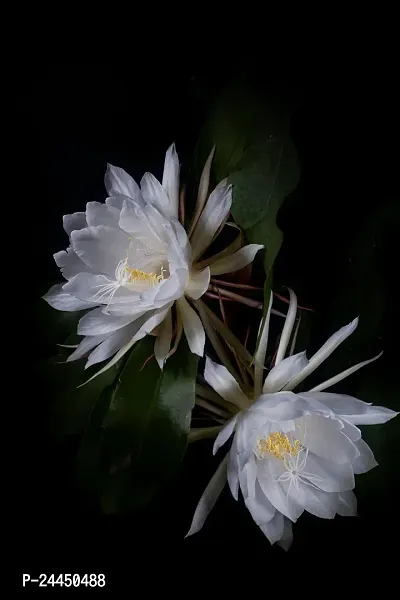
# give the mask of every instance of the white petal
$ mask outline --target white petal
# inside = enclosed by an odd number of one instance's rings
[[[282,547],[285,551],[289,550],[292,544],[293,540],[293,530],[291,521],[285,517],[283,517],[284,521],[283,533],[281,538],[277,540],[277,544]]]
[[[146,302],[137,301],[134,296],[134,299],[127,303],[119,302],[111,304],[108,306],[103,307],[104,312],[113,316],[123,317],[134,316],[143,311],[151,311],[155,308],[153,305]],[[115,299],[115,295],[113,301],[113,303]]]
[[[165,230],[168,234],[168,261],[170,272],[174,271],[176,269],[180,268],[184,268],[190,271],[190,265],[191,261],[188,260],[188,256],[184,248],[183,250],[181,246],[177,236],[173,227],[172,228],[169,222]]]
[[[352,461],[352,465],[355,474],[361,474],[367,472],[378,465],[376,460],[372,451],[368,445],[364,440],[361,439],[357,441],[356,440],[355,444],[360,454],[357,458]]]
[[[327,418],[317,414],[313,414],[303,418],[299,424],[299,434],[305,447],[315,454],[328,460],[339,463],[345,463],[354,460],[358,455],[358,451],[354,443],[345,436],[340,429],[340,422],[335,419]]]
[[[114,196],[120,194],[124,195],[135,200],[140,195],[140,191],[139,187],[130,175],[121,168],[108,164],[105,176],[105,187],[109,196]]]
[[[214,145],[207,159],[202,172],[200,179],[197,199],[195,208],[194,212],[190,226],[188,235],[191,237],[194,229],[201,214],[205,204],[207,198],[209,185],[211,166],[215,150],[215,145]]]
[[[171,213],[174,217],[178,218],[179,198],[179,173],[180,169],[179,160],[174,143],[168,149],[166,153],[164,167],[162,182],[162,185],[168,196],[170,201]]]
[[[262,491],[267,497],[273,506],[280,512],[295,522],[303,511],[302,507],[294,501],[292,497],[287,494],[287,491],[281,483],[276,480],[276,474],[272,467],[278,462],[283,464],[283,461],[279,461],[274,459],[265,460],[267,461],[259,461],[258,478]],[[260,465],[263,470],[263,473],[261,472]],[[262,463],[268,463],[265,465]]]
[[[64,291],[82,300],[94,303],[91,305],[108,304],[111,299],[113,303],[123,304],[129,303],[130,309],[129,314],[137,311],[137,303],[140,297],[140,293],[131,290],[122,286],[116,289],[113,287],[109,287],[107,292],[107,286],[112,286],[115,282],[114,278],[109,278],[103,275],[96,275],[92,273],[81,272],[71,278],[68,282],[64,284]],[[111,310],[112,306],[108,308]]]
[[[78,230],[82,229],[87,227],[86,214],[85,212],[75,212],[77,213],[69,214],[63,216],[63,225],[64,229],[69,236],[73,230]]]
[[[146,206],[142,208],[137,204],[129,200],[124,200],[122,207],[119,222],[119,227],[130,235],[137,244],[141,242],[145,249],[149,247],[151,251],[165,252],[165,245],[161,237],[162,224],[154,220],[154,212]],[[149,215],[152,217],[150,221]],[[161,214],[159,216],[161,221]]]
[[[365,425],[378,424],[385,423],[399,414],[399,412],[394,411],[385,407],[377,406],[367,406],[366,412],[362,414],[349,415],[349,414],[340,415],[346,420],[351,423],[357,425]]]
[[[142,196],[146,203],[156,207],[162,214],[162,215],[168,219],[176,216],[174,208],[164,188],[154,175],[150,173],[145,173],[140,183]]]
[[[204,377],[209,385],[223,398],[242,409],[246,409],[249,405],[249,400],[241,389],[238,383],[224,366],[212,361],[207,355],[206,358],[204,373]]]
[[[73,231],[71,235],[71,243],[74,250],[84,263],[99,273],[103,273],[111,276],[115,276],[115,270],[119,262],[126,257],[130,241],[128,234],[119,229],[116,229],[104,226],[88,227],[79,231]]]
[[[264,248],[264,245],[253,244],[245,246],[236,252],[211,264],[211,275],[218,275],[233,272],[242,269],[253,261],[255,256],[258,251]]]
[[[251,514],[252,517],[256,524],[260,526],[270,521],[274,517],[276,510],[269,501],[262,491],[258,481],[255,481],[255,488],[253,497],[248,496],[245,500],[246,506]]]
[[[167,314],[170,307],[169,305],[163,309],[155,311],[144,323],[133,337],[123,346],[121,348],[107,364],[94,375],[81,385],[85,385],[93,379],[115,365],[135,343],[144,337],[160,324]]]
[[[108,334],[104,334],[102,335],[90,336],[86,336],[80,343],[74,352],[68,356],[67,361],[68,362],[82,358],[90,351],[102,342],[106,338]]]
[[[357,500],[355,494],[351,491],[346,491],[348,492],[343,492],[339,494],[339,503],[340,501],[339,507],[337,511],[339,515],[346,516],[357,516]]]
[[[232,450],[228,453],[228,458],[227,473],[228,483],[231,493],[235,500],[238,500],[239,486],[239,466],[236,452]]]
[[[171,311],[170,309],[166,317],[159,327],[158,334],[154,346],[154,351],[155,357],[161,369],[163,368],[166,359],[170,350],[171,345],[172,333],[172,318]]]
[[[355,485],[354,474],[353,468],[351,462],[338,463],[328,459],[318,456],[309,451],[304,469],[307,472],[317,476],[320,480],[317,484],[317,487],[326,492],[340,492],[353,489]]]
[[[114,355],[118,351],[133,338],[145,321],[147,316],[143,316],[134,322],[116,331],[108,336],[90,355],[85,367],[85,369],[93,365],[103,361]]]
[[[206,266],[211,266],[214,262],[232,254],[239,250],[242,246],[243,242],[243,237],[242,233],[240,229],[236,224],[232,222],[226,221],[225,225],[228,227],[233,227],[239,232],[233,242],[227,246],[221,251],[214,255],[207,258],[204,258],[198,262],[196,262],[196,266],[200,268],[204,268]]]
[[[323,392],[312,392],[308,394],[311,395],[326,406],[341,418],[355,425],[363,425],[384,423],[393,418],[399,413],[387,408],[379,406],[373,406],[354,397],[346,395]]]
[[[343,426],[342,432],[351,440],[354,442],[358,441],[361,437],[361,430],[357,427],[351,423],[342,419],[340,419],[341,422]]]
[[[268,522],[260,526],[260,528],[271,544],[273,544],[280,541],[284,534],[284,518],[282,514],[278,511],[276,511],[274,517]]]
[[[187,280],[188,273],[186,269],[178,269],[161,283],[155,296],[153,302],[156,307],[160,307],[168,302],[176,300],[182,297],[184,293],[185,284]]]
[[[120,212],[115,208],[107,204],[103,204],[98,202],[88,202],[86,206],[86,213],[87,225],[97,227],[95,226],[103,225],[111,227],[116,228],[118,227]]]
[[[202,528],[205,521],[214,506],[224,487],[227,479],[226,467],[227,457],[224,457],[205,490],[196,508],[195,512],[189,531],[186,536],[187,537],[196,533]]]
[[[227,184],[227,180],[223,180],[215,189],[211,194],[197,223],[191,241],[193,260],[198,258],[210,244],[219,228],[228,215],[230,211],[232,200],[232,195],[231,186]]]
[[[108,197],[105,201],[106,205],[116,208],[119,211],[121,211],[125,201],[129,203],[132,202],[135,206],[139,206],[143,210],[145,206],[145,203],[143,199],[139,189],[139,194],[133,200],[132,198],[122,194],[118,194]]]
[[[263,388],[263,394],[270,393],[279,391],[295,376],[307,366],[308,362],[305,351],[294,355],[290,356],[281,361],[280,363],[272,368],[265,380]]]
[[[49,305],[58,310],[63,311],[77,311],[95,307],[96,303],[83,301],[72,296],[63,290],[63,284],[57,284],[52,286],[49,290],[42,298],[47,301]]]
[[[71,246],[65,251],[61,251],[53,255],[55,261],[58,267],[59,267],[64,278],[68,280],[77,274],[81,272],[92,272],[92,269],[87,266],[76,254]]]
[[[191,248],[188,237],[186,231],[180,222],[175,219],[171,219],[171,224],[176,237],[178,243],[186,260],[187,264],[191,264],[192,260],[191,259]]]
[[[296,317],[297,311],[297,298],[294,292],[289,288],[290,298],[290,302],[288,312],[285,321],[279,344],[275,361],[275,365],[277,365],[282,361],[285,356],[292,332]]]
[[[185,288],[185,294],[194,299],[200,298],[207,290],[209,285],[210,279],[210,269],[211,268],[207,267],[200,271],[193,269],[192,270]]]
[[[298,502],[310,513],[320,518],[334,519],[334,518],[339,507],[339,500],[338,495],[334,493],[330,493],[316,489],[311,486],[304,484],[300,484],[298,494]]]
[[[183,327],[191,352],[200,356],[203,356],[204,352],[205,338],[205,334],[203,326],[200,319],[197,314],[184,297],[177,300],[177,307],[182,321]]]
[[[240,485],[243,496],[245,500],[248,498],[254,498],[255,494],[255,487],[257,479],[257,468],[255,454],[251,454],[248,461],[247,461],[242,470],[239,471],[239,477]]]
[[[358,317],[350,323],[340,329],[328,339],[328,341],[314,355],[309,361],[308,365],[284,387],[287,390],[292,390],[320,365],[349,335],[354,332],[358,324]]]
[[[135,319],[131,316],[125,317],[115,316],[103,313],[103,308],[96,308],[83,316],[80,320],[78,326],[78,334],[81,335],[91,335],[90,336],[110,333],[127,325]],[[135,317],[137,318],[146,312],[146,310],[144,310]]]
[[[278,392],[270,394],[262,394],[250,408],[247,414],[247,421],[255,412],[255,418],[259,420],[258,413],[263,414],[264,421],[273,421],[277,422],[286,421],[299,418],[311,412],[313,408],[306,399],[304,399],[299,395],[292,392]]]
[[[233,416],[223,427],[219,433],[214,443],[213,450],[213,454],[215,455],[219,448],[226,443],[227,440],[229,439],[233,432],[236,424],[237,419],[237,415]]]
[[[359,363],[347,369],[335,376],[316,386],[310,390],[311,392],[324,390],[334,385],[368,364],[375,361],[383,355],[383,351],[376,356],[368,360]]]
[[[232,447],[234,447],[238,458],[238,462],[242,468],[249,455],[253,452],[254,445],[258,436],[260,430],[266,421],[261,411],[252,411],[252,408],[241,413],[236,425],[236,430]]]
[[[150,225],[155,232],[159,232],[160,236],[164,243],[170,243],[170,232],[172,228],[171,221],[166,219],[165,215],[154,205],[150,204],[145,204],[145,213]]]

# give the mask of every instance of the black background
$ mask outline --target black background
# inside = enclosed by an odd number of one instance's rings
[[[380,264],[385,290],[385,305],[382,334],[385,351],[384,371],[373,371],[373,377],[397,377],[397,302],[399,185],[398,180],[399,100],[392,64],[353,61],[337,64],[311,75],[299,68],[272,74],[261,64],[237,63],[224,72],[197,64],[179,66],[171,72],[147,69],[133,74],[126,66],[99,64],[41,64],[21,71],[17,87],[15,133],[19,148],[17,166],[22,191],[18,201],[20,213],[20,269],[26,273],[28,285],[17,286],[24,294],[19,312],[22,336],[30,342],[24,352],[29,361],[35,358],[35,339],[46,334],[35,329],[34,306],[51,281],[60,277],[51,255],[67,245],[61,219],[63,214],[81,210],[88,200],[104,200],[103,176],[107,162],[123,167],[138,180],[146,170],[161,176],[165,150],[174,140],[182,163],[190,163],[197,137],[212,99],[239,70],[260,91],[276,88],[293,106],[292,133],[303,169],[299,188],[286,202],[277,220],[286,237],[276,264],[277,282],[294,286],[300,302],[317,310],[313,339],[323,341],[336,325],[345,324],[335,312],[334,297],[342,282],[340,277],[348,249],[378,205],[388,203],[393,218],[381,244]],[[119,580],[129,582],[131,571],[141,565],[166,564],[175,557],[203,557],[205,570],[220,557],[239,556],[243,564],[267,560],[291,562],[302,557],[332,559],[344,564],[358,555],[377,560],[388,553],[398,527],[398,518],[381,504],[357,518],[326,521],[304,516],[295,527],[295,542],[288,556],[278,548],[271,548],[245,510],[224,492],[201,533],[183,542],[197,500],[217,464],[208,441],[189,448],[180,479],[142,515],[122,518],[98,517],[83,513],[68,482],[69,454],[47,455],[45,417],[41,408],[40,390],[32,384],[21,390],[23,426],[19,433],[17,468],[18,493],[14,520],[18,562],[24,572],[105,572]],[[385,496],[395,506],[395,478]]]

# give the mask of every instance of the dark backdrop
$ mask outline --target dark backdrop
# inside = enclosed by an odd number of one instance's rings
[[[365,351],[386,346],[382,371],[372,371],[372,378],[396,378],[398,354],[395,327],[397,323],[398,223],[399,190],[398,179],[398,98],[391,64],[338,64],[313,74],[295,68],[275,74],[267,73],[263,63],[250,67],[243,61],[223,74],[196,64],[178,67],[171,73],[148,68],[139,73],[125,66],[90,64],[41,65],[22,71],[17,88],[16,134],[19,149],[17,164],[22,191],[18,201],[21,213],[21,266],[27,277],[20,309],[21,336],[30,342],[25,353],[32,362],[35,358],[35,341],[46,335],[36,327],[33,306],[58,274],[51,255],[66,245],[61,219],[63,214],[82,209],[88,200],[104,200],[103,178],[106,161],[121,166],[138,179],[146,170],[161,175],[165,150],[174,140],[182,162],[190,162],[198,133],[212,98],[240,69],[260,92],[274,86],[293,106],[292,133],[303,168],[300,185],[281,210],[278,221],[286,237],[276,264],[276,282],[294,286],[301,302],[317,310],[311,342],[320,342],[357,312],[357,283],[347,270],[354,241],[361,235],[365,223],[374,223],[377,209],[386,205],[390,218],[385,220],[384,233],[379,229],[379,255],[374,255],[373,264],[378,264],[379,280],[371,267],[370,291],[378,286],[384,295],[379,339],[370,337]],[[344,562],[362,554],[376,560],[386,551],[399,523],[386,507],[395,507],[395,476],[376,507],[358,518],[326,521],[303,517],[295,528],[295,543],[288,557],[279,549],[271,549],[243,507],[237,505],[225,491],[201,533],[183,542],[195,505],[215,466],[209,441],[189,448],[180,479],[143,514],[129,518],[100,518],[82,512],[68,481],[69,452],[49,455],[40,392],[33,384],[21,388],[20,409],[24,425],[19,435],[18,484],[15,525],[19,556],[25,572],[38,570],[42,572],[107,571],[129,581],[139,565],[166,564],[176,556],[203,556],[204,566],[233,554],[245,563],[263,560],[291,561],[303,557],[334,556]],[[368,260],[362,253],[357,260],[367,271],[362,280],[362,294],[368,296]],[[343,293],[343,285],[351,285],[354,302]]]

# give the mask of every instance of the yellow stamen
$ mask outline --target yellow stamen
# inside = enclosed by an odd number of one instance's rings
[[[126,270],[129,274],[129,278],[128,283],[149,283],[153,285],[157,284],[164,279],[163,272],[166,270],[163,268],[161,268],[161,274],[156,276],[156,273],[147,272],[137,269],[126,266]]]
[[[299,440],[295,440],[291,443],[287,435],[280,432],[273,432],[265,439],[258,439],[256,445],[256,453],[263,457],[268,453],[283,461],[285,454],[288,454],[295,457],[301,449],[301,443]]]

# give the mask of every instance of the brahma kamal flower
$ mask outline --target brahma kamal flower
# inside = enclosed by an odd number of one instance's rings
[[[293,392],[357,327],[358,318],[339,330],[308,360],[305,352],[285,357],[296,317],[297,303],[295,294],[290,290],[291,301],[277,352],[275,364],[263,382],[263,366],[266,352],[272,296],[255,355],[254,390],[252,397],[246,396],[236,381],[224,366],[215,363],[207,357],[204,376],[209,385],[223,398],[236,406],[238,412],[223,427],[215,440],[214,453],[233,435],[231,448],[210,482],[197,507],[188,536],[199,531],[227,481],[235,500],[240,490],[253,519],[271,543],[277,542],[287,550],[292,540],[292,525],[305,510],[319,517],[330,519],[337,515],[356,515],[356,498],[353,491],[355,485],[354,474],[365,473],[377,465],[372,451],[362,438],[358,425],[384,423],[398,414],[392,410],[379,406],[373,406],[354,397],[324,391],[380,356],[362,362],[307,391]]]
[[[176,347],[183,329],[191,351],[202,356],[204,351],[205,335],[201,320],[190,304],[191,300],[200,298],[208,288],[211,274],[227,273],[240,269],[252,262],[256,253],[263,246],[252,244],[241,248],[231,245],[214,257],[201,261],[201,257],[219,233],[229,214],[232,200],[231,186],[224,180],[208,195],[209,178],[213,152],[209,156],[201,177],[196,207],[188,235],[179,220],[179,161],[174,144],[167,150],[161,184],[150,172],[144,175],[139,185],[122,169],[108,164],[105,179],[105,185],[108,196],[104,203],[87,202],[86,211],[64,216],[63,224],[70,241],[68,249],[55,254],[54,259],[67,282],[52,287],[44,297],[51,306],[61,311],[76,311],[91,308],[79,321],[78,334],[85,337],[67,360],[76,360],[89,354],[86,368],[114,356],[99,373],[113,365],[139,340],[149,333],[156,335],[154,351],[160,368]],[[175,333],[171,309],[176,305]],[[175,334],[175,344],[170,347]]]

